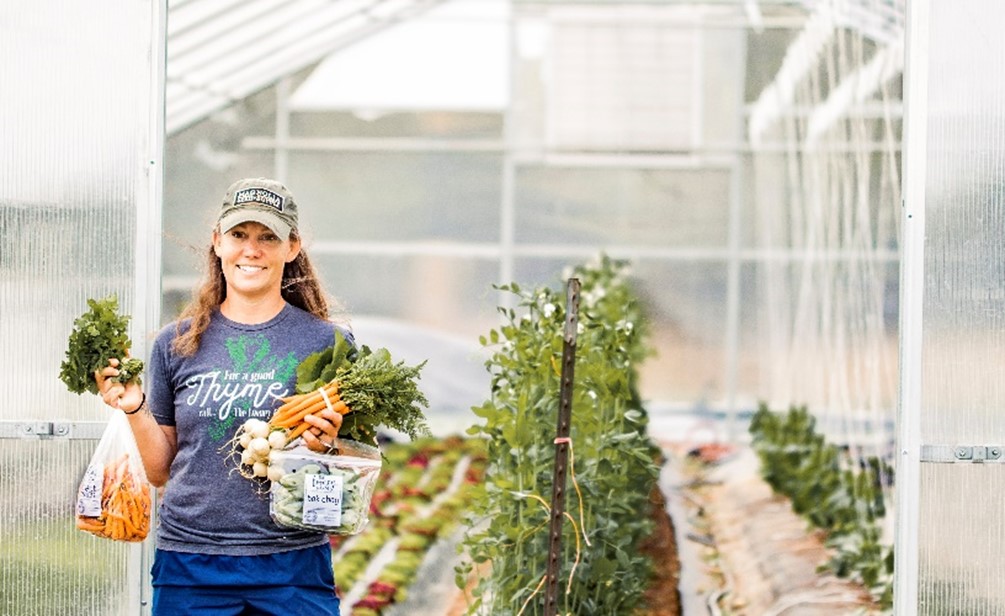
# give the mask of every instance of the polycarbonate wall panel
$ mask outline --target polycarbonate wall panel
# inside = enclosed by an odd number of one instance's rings
[[[726,262],[716,260],[685,262],[656,259],[631,260],[629,271],[632,284],[650,318],[650,334],[649,343],[655,354],[644,362],[640,375],[644,394],[648,399],[662,401],[680,399],[693,400],[700,406],[722,399],[727,376],[725,371],[727,268]],[[514,270],[515,279],[523,286],[546,285],[555,289],[563,289],[566,281],[562,277],[570,265],[577,265],[592,261],[594,257],[570,258],[565,259],[525,258],[517,259]]]
[[[928,47],[923,56],[912,56],[910,60],[927,62],[927,167],[925,211],[924,280],[920,430],[922,445],[983,446],[1000,447],[1005,441],[1005,323],[1005,198],[1003,179],[1005,168],[1005,42],[991,26],[1005,21],[1005,6],[995,0],[929,1]],[[1005,614],[1005,558],[1001,550],[1005,524],[1005,510],[1001,506],[1005,469],[999,464],[943,463],[931,458],[922,464],[920,487],[919,556],[919,612],[926,615],[957,614]]]
[[[729,243],[729,170],[683,170],[640,168],[538,167],[526,166],[518,169],[515,239],[520,244],[546,244],[579,243],[623,245],[641,248],[668,247],[683,251],[693,248],[723,248]]]
[[[290,155],[288,183],[301,204],[300,221],[305,233],[316,241],[428,241],[432,240],[477,241],[497,241],[499,237],[499,208],[501,185],[501,155],[463,152],[447,153],[425,152],[416,153],[402,152],[294,153]]]
[[[141,579],[138,547],[99,539],[75,529],[73,504],[79,482],[109,413],[97,396],[70,394],[58,377],[74,319],[87,309],[86,300],[117,294],[122,312],[133,315],[134,356],[145,356],[147,290],[158,282],[145,279],[148,262],[138,259],[137,232],[141,224],[150,224],[152,188],[161,161],[155,150],[154,59],[160,57],[153,44],[161,11],[155,2],[135,0],[113,3],[40,0],[28,3],[0,2],[0,118],[0,280],[0,339],[6,352],[0,355],[0,398],[0,550],[0,613],[9,616],[62,614],[92,616],[140,613]],[[157,233],[144,240],[158,246]]]
[[[371,151],[364,152],[294,151],[289,153],[286,183],[298,201],[300,227],[306,241],[321,243],[424,241],[498,241],[500,232],[501,155],[472,152],[421,152]],[[205,137],[186,144],[185,134],[172,140],[184,143],[171,145],[172,176],[178,178],[165,186],[170,215],[165,220],[166,273],[174,275],[191,275],[202,262],[202,247],[207,246],[227,186],[238,177],[275,176],[273,152],[252,150],[233,155],[233,164],[217,167],[206,160],[191,161],[192,151],[211,146]],[[230,152],[218,152],[221,161],[230,160]],[[195,156],[209,159],[214,155],[203,153]]]
[[[501,139],[503,131],[503,116],[499,113],[471,112],[418,112],[397,111],[376,113],[371,116],[365,113],[349,113],[298,111],[290,116],[290,133],[292,137],[313,139],[324,138],[385,138],[460,139]]]
[[[431,330],[469,337],[473,341],[498,324],[498,294],[492,287],[498,281],[499,269],[497,260],[429,255],[395,255],[392,250],[382,254],[327,254],[322,251],[314,251],[309,254],[328,289],[343,306],[350,318],[355,315],[389,317],[412,323]]]
[[[138,575],[129,575],[135,566],[126,544],[102,540],[77,530],[72,516],[76,491],[72,481],[82,475],[94,448],[93,440],[53,440],[49,441],[29,440],[4,441],[0,462],[0,505],[4,521],[0,528],[0,612],[6,616],[47,616],[55,614],[81,616],[102,616],[106,614],[137,614],[135,599],[139,596]]]
[[[1002,583],[1003,565],[1001,550],[1005,537],[1002,509],[998,502],[1005,491],[1005,474],[999,464],[924,464],[921,473],[922,490],[919,511],[920,517],[918,610],[905,612],[928,616],[962,615],[991,616],[1005,614],[1005,587]]]

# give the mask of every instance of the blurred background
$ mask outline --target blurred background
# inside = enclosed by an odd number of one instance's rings
[[[476,341],[499,322],[496,307],[509,301],[493,284],[562,285],[566,267],[604,255],[631,260],[634,281],[650,315],[653,356],[643,367],[643,393],[656,411],[698,408],[733,413],[750,411],[758,401],[806,403],[843,421],[884,421],[894,406],[898,292],[898,222],[904,2],[677,2],[478,0],[228,2],[224,0],[176,0],[168,3],[162,321],[173,318],[193,287],[224,190],[237,177],[266,175],[286,181],[300,202],[307,248],[362,339],[380,340],[394,322],[396,348],[415,357],[449,345],[453,355],[430,362],[426,381],[453,381],[459,391],[435,399],[461,413],[485,396]]]

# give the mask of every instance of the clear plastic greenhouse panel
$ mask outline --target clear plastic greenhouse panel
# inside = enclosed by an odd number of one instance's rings
[[[77,529],[74,512],[77,488],[110,415],[97,396],[71,394],[58,377],[74,319],[87,309],[86,300],[116,294],[125,311],[132,313],[133,355],[144,356],[145,337],[134,333],[149,330],[159,303],[149,301],[159,285],[159,229],[149,229],[150,221],[159,221],[160,155],[164,143],[158,135],[162,112],[162,9],[157,2],[98,4],[40,0],[29,4],[0,3],[0,81],[7,85],[0,100],[0,113],[4,118],[0,196],[0,335],[7,352],[0,357],[0,371],[18,377],[0,379],[0,398],[7,402],[0,411],[0,519],[0,613],[12,616],[67,614],[102,616],[139,613],[144,596],[145,547],[139,543],[105,540]]]
[[[908,44],[907,109],[905,168],[905,229],[903,338],[902,459],[898,470],[897,613],[927,616],[954,613],[1005,614],[1005,562],[1000,539],[1005,529],[1005,512],[1000,503],[1005,481],[1001,443],[1005,443],[1005,392],[1000,384],[1005,381],[1005,263],[1001,248],[1005,242],[1002,178],[1005,167],[1005,99],[1002,95],[1002,72],[1005,43],[1000,36],[988,36],[987,25],[1005,20],[1005,6],[991,0],[944,1],[922,0],[911,3]]]

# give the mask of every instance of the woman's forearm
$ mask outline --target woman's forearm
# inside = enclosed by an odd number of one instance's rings
[[[128,415],[130,425],[143,462],[148,481],[155,486],[159,487],[164,485],[168,479],[171,465],[177,452],[176,432],[174,427],[159,425],[145,405],[139,412]]]

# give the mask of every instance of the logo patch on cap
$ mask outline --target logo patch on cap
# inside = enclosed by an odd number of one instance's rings
[[[280,212],[284,212],[285,200],[283,196],[264,188],[256,188],[255,187],[242,189],[234,194],[233,202],[235,206],[247,203],[257,203],[269,206],[274,208]]]

